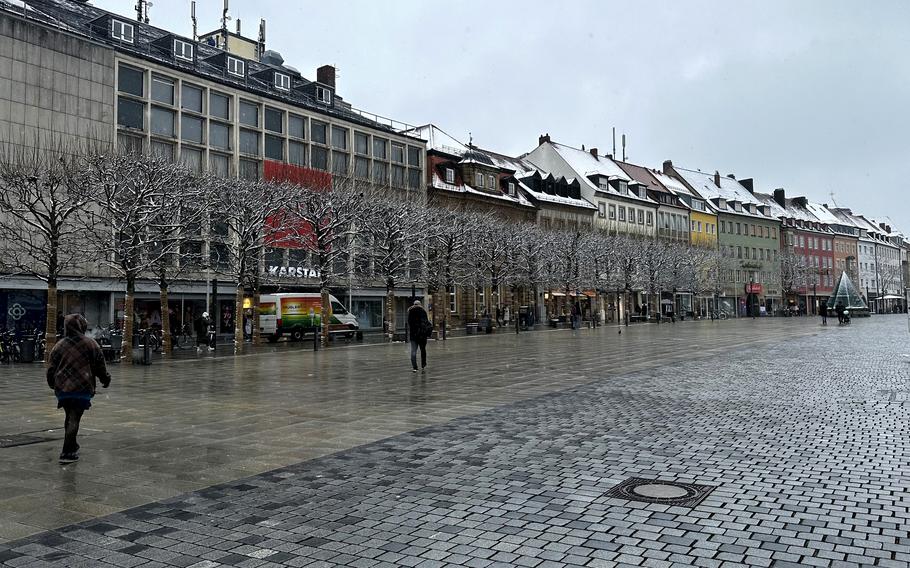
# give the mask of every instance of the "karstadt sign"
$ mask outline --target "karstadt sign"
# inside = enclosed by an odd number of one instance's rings
[[[269,266],[266,271],[269,276],[274,277],[305,278],[319,278],[320,274],[318,270],[306,267],[296,266]]]

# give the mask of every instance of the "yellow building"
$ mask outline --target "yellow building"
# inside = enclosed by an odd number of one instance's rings
[[[692,207],[690,214],[690,243],[695,246],[703,246],[707,248],[717,248],[717,243],[718,223],[717,216],[706,211],[699,211]]]
[[[652,175],[669,190],[680,198],[689,208],[690,228],[690,244],[697,246],[705,246],[711,248],[717,248],[718,230],[718,223],[717,216],[707,206],[703,198],[689,190],[685,185],[673,176],[664,172],[652,171]]]

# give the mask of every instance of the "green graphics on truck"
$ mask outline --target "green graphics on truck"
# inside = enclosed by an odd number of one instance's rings
[[[321,325],[321,302],[319,297],[286,297],[281,299],[281,310],[280,319],[282,327],[288,328],[299,327],[316,327]]]
[[[306,334],[311,333],[322,325],[322,315],[321,296],[317,293],[277,293],[261,295],[260,300],[260,332],[273,342],[286,335],[292,340],[299,340]],[[329,332],[335,334],[344,334],[350,337],[359,329],[359,322],[335,297],[329,295],[330,308]]]

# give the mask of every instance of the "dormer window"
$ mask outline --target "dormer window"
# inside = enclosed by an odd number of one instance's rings
[[[445,173],[445,179],[446,183],[450,184],[454,184],[455,182],[455,173],[454,169],[450,168],[446,168]]]
[[[173,47],[174,55],[177,59],[188,61],[193,61],[193,44],[178,39],[174,39]]]
[[[484,175],[481,173],[477,172],[476,174],[475,172],[475,185],[479,188],[483,188],[484,186]]]
[[[328,105],[332,104],[332,95],[331,90],[321,87],[317,86],[315,90],[316,97],[317,101]]]
[[[275,72],[274,75],[274,85],[277,89],[286,91],[290,90],[291,81],[289,75],[283,73]]]
[[[722,198],[718,198],[717,202],[718,208],[723,210],[727,209],[727,207],[726,200]]]
[[[516,195],[516,187],[514,182],[509,182],[508,185],[508,193],[511,197]]]
[[[134,40],[134,27],[132,24],[116,20],[111,20],[111,34],[114,39],[118,39],[124,42],[133,44]]]
[[[598,186],[600,190],[608,191],[609,189],[609,184],[606,178],[600,178],[598,182]]]
[[[245,77],[245,62],[241,59],[236,58],[228,56],[227,59],[227,72],[232,75],[240,77]]]
[[[488,176],[488,184],[490,189],[495,189],[496,187],[495,177],[493,175],[489,175],[491,176]]]
[[[618,183],[619,191],[621,194],[626,195],[628,194],[628,186],[627,182],[623,181],[619,181]]]

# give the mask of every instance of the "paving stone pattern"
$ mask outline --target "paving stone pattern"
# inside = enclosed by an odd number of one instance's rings
[[[756,347],[736,347],[710,356],[639,370],[506,405],[323,457],[66,527],[0,546],[0,566],[194,567],[361,566],[475,567],[522,566],[910,566],[910,404],[890,394],[910,391],[906,322],[896,317],[857,321],[851,329],[827,328],[814,335]],[[606,497],[605,492],[631,476],[717,486],[695,509],[642,503]]]

